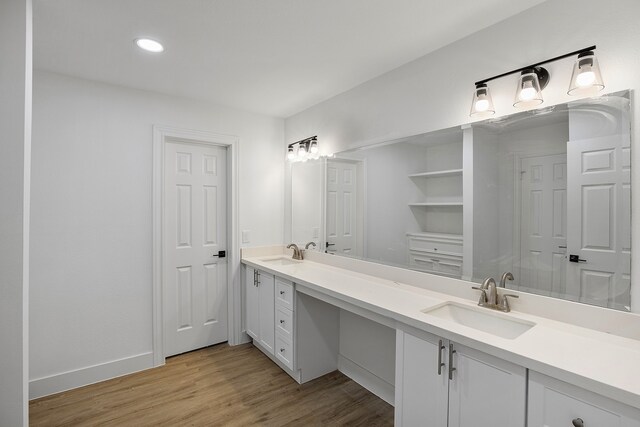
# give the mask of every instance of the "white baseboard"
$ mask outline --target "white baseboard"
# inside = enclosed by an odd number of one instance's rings
[[[36,379],[30,380],[29,385],[29,400],[34,399],[103,381],[154,367],[153,353],[149,352],[88,367]]]
[[[338,370],[374,394],[393,406],[394,405],[395,387],[366,369],[347,358],[341,355],[338,355]]]

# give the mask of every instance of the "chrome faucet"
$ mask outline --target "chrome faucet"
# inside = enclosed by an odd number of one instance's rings
[[[313,246],[313,248],[316,248],[316,243],[312,241],[308,242],[305,246],[305,250],[308,250],[310,246]]]
[[[510,312],[510,306],[508,301],[508,297],[519,298],[519,295],[507,294],[499,295],[497,291],[496,283],[494,279],[489,277],[485,279],[480,287],[472,287],[472,289],[481,291],[481,293],[478,304],[479,306],[501,311],[506,312]],[[502,279],[514,280],[508,277],[506,272]],[[511,273],[507,273],[512,277]]]
[[[302,250],[300,250],[296,244],[292,243],[287,246],[288,250],[289,249],[293,248],[293,256],[292,258],[296,260],[303,260],[303,257]]]
[[[506,280],[514,281],[514,277],[512,273],[510,272],[506,272],[504,273],[503,273],[500,281],[500,285],[498,285],[502,288],[506,288]]]

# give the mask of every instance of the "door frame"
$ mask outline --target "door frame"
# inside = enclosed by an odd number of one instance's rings
[[[163,252],[162,248],[163,230],[164,160],[165,144],[171,139],[191,144],[227,147],[227,250],[228,258],[227,267],[228,341],[231,346],[241,342],[241,302],[239,238],[239,210],[238,206],[239,170],[238,165],[240,140],[238,136],[158,125],[153,125],[152,225],[153,229],[152,284],[152,336],[153,362],[154,366],[165,365],[162,303],[163,299]]]

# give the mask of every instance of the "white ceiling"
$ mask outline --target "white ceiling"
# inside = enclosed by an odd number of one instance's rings
[[[98,81],[203,100],[278,117],[287,117],[459,39],[544,1],[539,0],[182,0],[36,0],[34,7],[34,67]],[[163,54],[150,54],[136,49],[132,40],[144,36],[162,41],[166,49]]]

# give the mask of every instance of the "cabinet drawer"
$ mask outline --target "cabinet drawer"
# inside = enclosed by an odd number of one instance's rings
[[[292,370],[293,370],[293,348],[292,341],[284,337],[280,334],[276,334],[276,349],[275,354],[277,359],[281,361],[285,366]]]
[[[448,275],[457,276],[462,276],[462,263],[448,260],[443,260],[438,263],[438,272]]]
[[[423,254],[418,255],[410,252],[410,265],[415,266],[421,269],[429,271],[436,271],[437,269],[438,259],[434,257],[432,258],[428,256],[424,256]]]
[[[585,427],[640,427],[640,411],[591,392],[530,370],[529,387],[528,423],[529,427],[553,427],[572,426],[574,420],[581,419]]]
[[[409,256],[410,258],[409,262],[410,266],[415,267],[421,270],[450,276],[459,277],[462,275],[462,258],[454,256],[444,256],[439,254],[424,252],[410,252]]]
[[[294,293],[294,289],[292,284],[281,279],[277,278],[276,281],[276,294],[275,296],[276,304],[282,307],[287,308],[292,311],[294,307],[293,302]]]
[[[450,254],[458,254],[462,255],[462,242],[446,242],[434,240],[413,237],[409,237],[409,250],[414,250],[430,252]]]
[[[277,307],[276,311],[276,315],[275,322],[276,332],[279,333],[291,341],[293,334],[293,312],[287,308]]]

